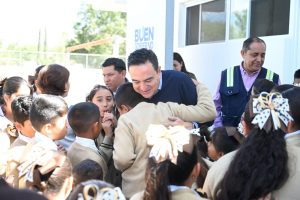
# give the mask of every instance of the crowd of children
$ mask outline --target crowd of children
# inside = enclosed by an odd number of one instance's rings
[[[15,76],[2,80],[1,84],[0,113],[0,199],[68,199],[72,200],[103,199],[131,199],[135,200],[192,199],[298,199],[300,194],[297,185],[300,178],[300,111],[300,87],[289,85],[276,85],[265,79],[257,79],[252,88],[250,99],[246,106],[238,127],[225,126],[216,128],[207,126],[206,122],[213,120],[216,112],[207,113],[203,102],[208,102],[206,106],[210,108],[212,100],[209,90],[203,84],[195,81],[198,98],[196,105],[187,105],[170,102],[153,104],[142,95],[135,91],[135,83],[125,82],[113,92],[106,86],[98,85],[87,92],[86,102],[79,102],[74,105],[68,105],[64,99],[68,95],[70,74],[66,67],[56,64],[39,66],[30,86],[23,78]],[[194,122],[198,122],[200,130],[192,126]],[[175,121],[181,125],[170,126]]]

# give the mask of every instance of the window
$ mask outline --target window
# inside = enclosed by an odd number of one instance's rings
[[[246,37],[247,13],[249,2],[249,0],[231,0],[230,11],[230,21],[229,26],[230,24],[229,31],[229,39],[233,39],[244,38]]]
[[[290,0],[251,0],[251,11],[250,32],[250,36],[261,36],[280,35],[289,33],[289,24],[290,4]]]
[[[212,1],[207,3],[201,4],[201,37],[200,42],[222,41],[225,41],[226,21],[225,4],[225,0],[215,0],[217,1]]]
[[[186,26],[186,45],[191,45],[198,44],[199,42],[199,5],[195,5],[197,6],[188,7],[187,9]]]
[[[255,36],[259,37],[262,36],[281,35],[289,33],[290,0],[206,0],[205,3],[200,3],[197,5],[186,7],[186,34],[185,41],[186,45],[193,45],[206,42],[225,41],[227,35],[228,39],[237,39]],[[229,17],[226,19],[226,4],[229,11],[228,10]],[[228,23],[227,31],[230,33],[226,33],[226,27]]]

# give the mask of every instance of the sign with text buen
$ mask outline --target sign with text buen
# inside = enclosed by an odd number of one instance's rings
[[[127,9],[127,45],[127,56],[132,52],[137,49],[144,48],[150,49],[154,51],[158,58],[159,64],[163,69],[165,65],[165,51],[166,43],[165,45],[166,19],[166,1],[158,0],[128,0]]]
[[[143,27],[135,29],[135,49],[145,48],[154,50],[153,49],[154,33],[154,28],[153,26],[151,27]]]

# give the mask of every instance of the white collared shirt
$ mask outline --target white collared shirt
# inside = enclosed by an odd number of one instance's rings
[[[33,139],[31,138],[26,136],[20,133],[18,136],[20,140],[21,139],[22,141],[26,141],[24,142],[28,143]]]
[[[300,130],[297,130],[297,131],[290,133],[287,134],[283,137],[286,139],[295,135],[300,134]]]
[[[185,186],[184,186],[170,185],[168,186],[170,191],[173,192],[177,190],[184,189],[191,189],[189,187]]]
[[[57,151],[58,150],[57,146],[54,141],[42,134],[38,132],[36,132],[35,135],[34,140],[38,141],[36,142],[41,142],[45,144],[48,149]]]
[[[181,186],[173,185],[169,185],[168,187],[170,191],[170,192],[174,192],[178,190],[187,189],[191,191],[197,196],[199,196],[199,194],[197,192],[186,186]]]
[[[76,136],[75,141],[77,143],[81,145],[92,149],[96,151],[98,151],[98,150],[95,144],[95,141],[91,139],[80,137]]]

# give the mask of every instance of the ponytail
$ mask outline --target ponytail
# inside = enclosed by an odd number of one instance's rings
[[[168,187],[169,183],[168,172],[169,165],[171,164],[170,160],[166,160],[160,163],[156,163],[155,159],[156,158],[152,157],[148,159],[148,167],[146,171],[146,188],[144,193],[143,200],[169,200],[171,199]]]

